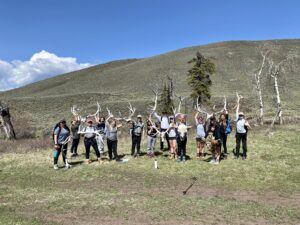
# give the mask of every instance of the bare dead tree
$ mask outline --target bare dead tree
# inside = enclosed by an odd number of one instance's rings
[[[266,60],[267,55],[269,52],[270,51],[263,52],[265,51],[260,51],[261,57],[262,55],[262,60],[261,65],[258,71],[258,72],[255,73],[254,76],[256,84],[256,89],[259,99],[259,124],[262,125],[264,124],[264,104],[262,92],[261,81],[262,72],[264,68]]]
[[[283,123],[283,119],[282,115],[283,111],[282,109],[282,105],[279,87],[279,79],[281,75],[285,74],[287,70],[291,67],[292,67],[292,60],[298,56],[294,53],[290,52],[285,58],[280,61],[276,63],[274,61],[271,57],[268,57],[269,67],[269,73],[270,77],[274,79],[274,90],[276,97],[276,113],[274,118],[272,121],[270,128],[272,128],[274,125],[277,119],[280,125]]]
[[[0,130],[3,130],[7,139],[11,140],[15,140],[16,138],[16,137],[13,125],[11,121],[11,116],[9,111],[9,107],[5,106],[1,101],[0,104]]]

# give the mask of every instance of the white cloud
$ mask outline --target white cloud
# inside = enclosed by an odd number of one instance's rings
[[[0,59],[0,91],[6,90],[19,87],[27,84],[48,78],[57,75],[73,71],[82,69],[93,65],[87,63],[81,64],[77,63],[77,59],[72,57],[59,57],[52,53],[43,50],[40,52],[36,53],[31,57],[29,61],[25,61],[15,60],[11,62],[4,61]]]

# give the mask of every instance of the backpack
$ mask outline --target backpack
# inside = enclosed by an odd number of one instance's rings
[[[138,123],[133,123],[133,125],[131,129],[131,131],[132,135],[139,134],[141,135],[143,127],[144,127],[144,124],[143,123],[139,125],[136,124]],[[139,132],[136,132],[137,131]]]
[[[59,128],[57,136],[59,136],[61,131],[61,129],[59,125],[61,124],[59,123],[55,124],[55,125],[52,131],[52,139],[54,142],[54,136],[55,134],[54,133],[57,128]],[[66,127],[64,128],[70,132],[70,130],[68,126],[64,126]]]
[[[226,128],[225,129],[225,134],[227,135],[231,133],[232,131],[232,127],[229,119],[228,119]]]

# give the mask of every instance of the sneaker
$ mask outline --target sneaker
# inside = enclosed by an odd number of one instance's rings
[[[215,164],[218,165],[219,163],[219,161],[215,161],[214,165]]]
[[[65,169],[66,167],[67,169],[72,167],[70,164],[66,163],[65,165]]]
[[[243,155],[242,160],[246,160],[246,156],[245,158]]]
[[[186,162],[186,157],[184,156],[182,160],[184,162]]]
[[[213,164],[215,164],[216,160],[215,162],[215,159],[213,159],[208,163]]]
[[[57,164],[55,164],[54,167],[55,170],[58,170],[59,168]]]
[[[240,158],[236,156],[233,158],[237,160]]]

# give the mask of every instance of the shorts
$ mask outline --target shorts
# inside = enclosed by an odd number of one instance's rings
[[[178,138],[174,137],[169,137],[169,140],[176,140]]]
[[[201,143],[205,143],[205,141],[206,143],[205,138],[196,138],[196,141]]]

